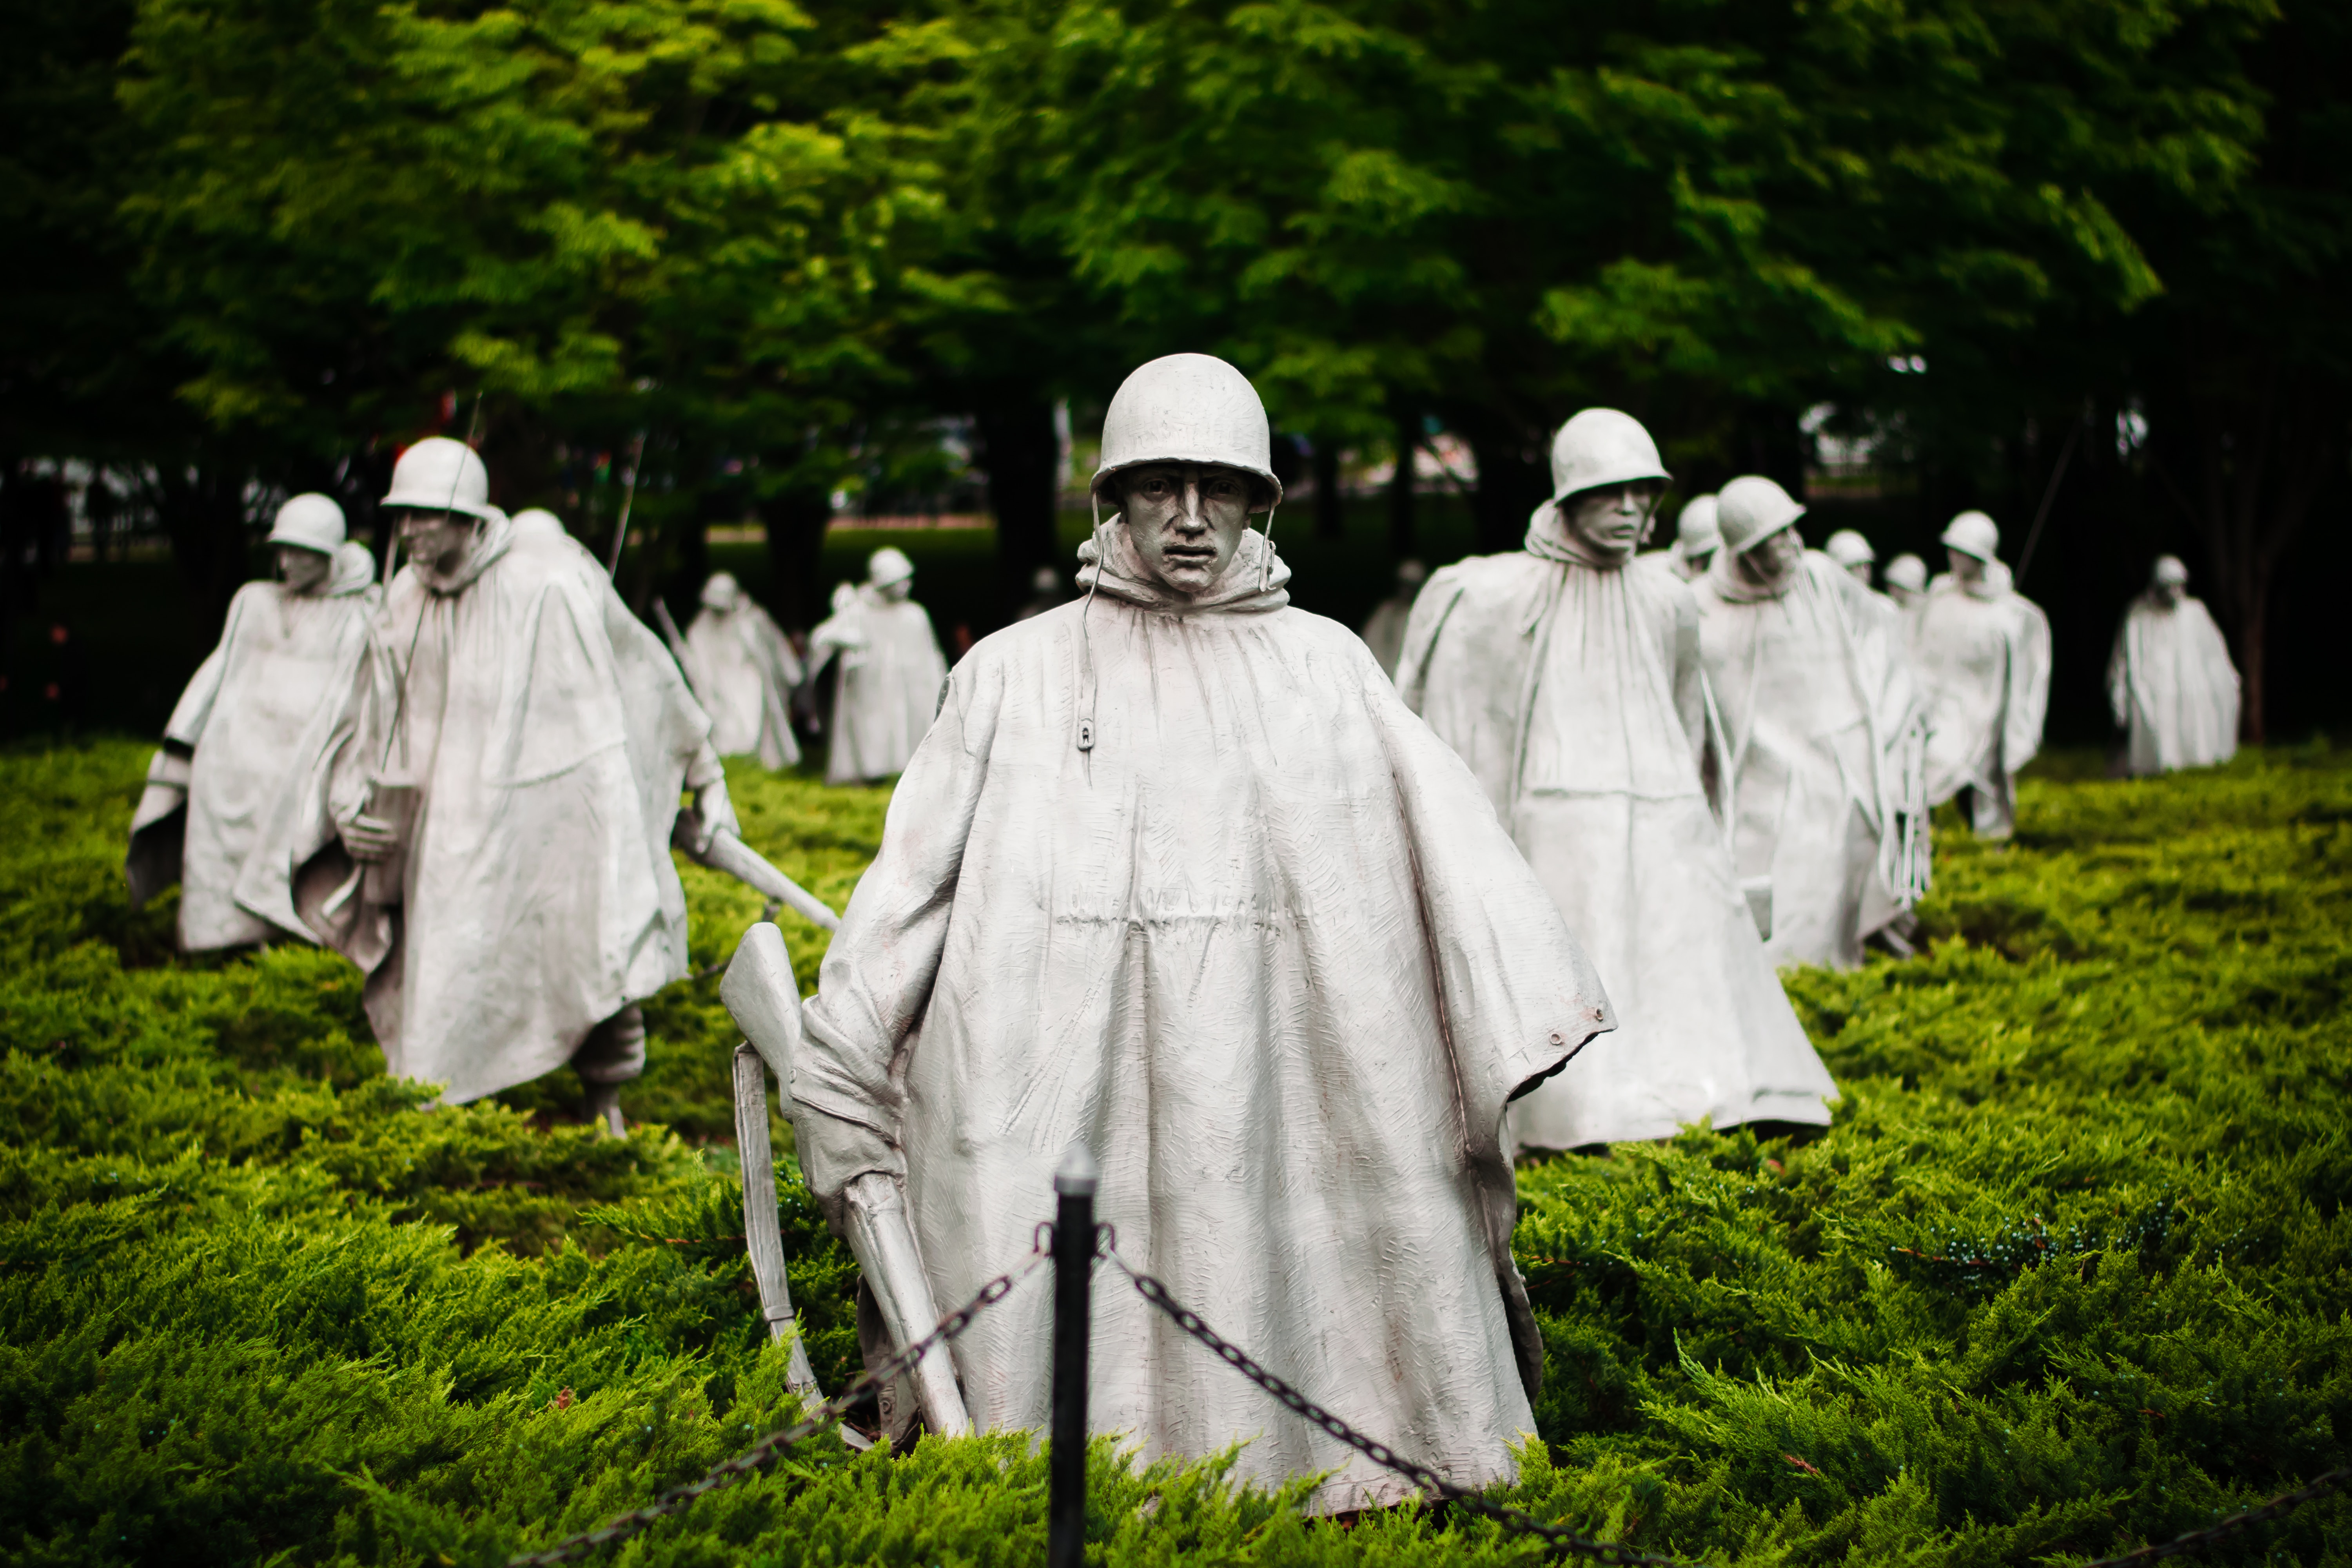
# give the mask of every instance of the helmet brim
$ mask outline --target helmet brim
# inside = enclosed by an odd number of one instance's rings
[[[1098,498],[1116,499],[1105,493],[1106,481],[1118,474],[1137,468],[1167,464],[1186,464],[1225,468],[1248,475],[1266,486],[1271,492],[1271,499],[1266,504],[1268,509],[1279,505],[1285,494],[1283,484],[1269,469],[1234,463],[1223,457],[1176,454],[1166,454],[1135,458],[1097,468],[1090,483],[1090,492]]]

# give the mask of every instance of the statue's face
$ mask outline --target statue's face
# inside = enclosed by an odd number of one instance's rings
[[[905,602],[911,595],[912,579],[909,575],[878,586],[879,596],[886,602],[893,604]]]
[[[1873,563],[1867,560],[1859,560],[1847,564],[1845,570],[1865,587],[1873,586]]]
[[[1965,552],[1948,547],[1948,559],[1951,574],[1960,583],[1969,584],[1979,583],[1984,579],[1986,568],[1983,561]]]
[[[1735,565],[1741,577],[1757,587],[1778,588],[1795,573],[1802,559],[1803,544],[1794,528],[1784,528],[1759,542],[1736,558]]]
[[[294,593],[306,595],[313,592],[328,579],[332,560],[326,552],[291,545],[279,545],[276,551],[277,568],[281,581]]]
[[[1139,558],[1156,581],[1177,594],[1192,597],[1207,590],[1229,564],[1249,523],[1251,495],[1250,476],[1223,466],[1169,463],[1140,466],[1121,475],[1122,512]]]
[[[1567,528],[1598,553],[1609,557],[1630,556],[1645,533],[1663,490],[1657,481],[1638,481],[1582,490],[1560,503]]]
[[[2184,584],[2168,581],[2159,581],[2153,585],[2156,601],[2168,609],[2177,607],[2184,595]]]
[[[464,513],[434,510],[401,509],[397,515],[403,545],[412,561],[433,574],[446,579],[461,570],[478,533],[476,520]]]

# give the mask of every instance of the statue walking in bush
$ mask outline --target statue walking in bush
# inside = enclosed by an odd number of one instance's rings
[[[1990,516],[1973,510],[1956,515],[1942,534],[1951,571],[1937,576],[1910,612],[1913,658],[1929,702],[1926,782],[1931,805],[1964,795],[1971,829],[1981,837],[2004,840],[2014,831],[2016,775],[2039,751],[2047,703],[2052,647],[2048,620],[2040,608],[2016,592],[2009,568],[1998,559],[1999,529]]]
[[[1100,1155],[1100,1208],[1123,1254],[1300,1385],[1375,1432],[1410,1434],[1417,1458],[1471,1488],[1511,1475],[1542,1346],[1509,1250],[1514,1173],[1499,1135],[1506,1104],[1555,1072],[1610,1020],[1599,983],[1467,769],[1407,707],[1354,632],[1286,605],[1289,572],[1249,520],[1279,501],[1263,405],[1241,373],[1216,358],[1181,353],[1136,370],[1109,405],[1093,495],[1112,509],[1081,552],[1084,597],[983,638],[962,660],[890,805],[882,843],[827,952],[792,1079],[798,1151],[809,1184],[837,1226],[904,1206],[923,1290],[891,1293],[955,1303],[1028,1251],[1063,1154],[1078,1139]],[[1146,1454],[1211,1455],[1239,1442],[1236,1473],[1262,1484],[1322,1473],[1316,1505],[1335,1511],[1398,1501],[1410,1489],[1223,1367],[1129,1292],[1101,1292],[1095,1302],[1092,1420]],[[1049,1296],[1031,1290],[983,1314],[951,1348],[965,1405],[981,1427],[1041,1429],[1048,1424]]]
[[[682,787],[696,791],[697,850],[734,820],[706,718],[666,647],[623,604],[592,558],[560,534],[519,531],[488,499],[488,471],[470,447],[436,437],[403,454],[383,504],[410,558],[391,583],[370,652],[349,692],[292,840],[299,910],[313,930],[366,970],[366,1009],[393,1074],[444,1083],[449,1102],[472,1100],[571,1064],[586,1084],[592,1113],[619,1133],[618,1087],[643,1071],[646,1033],[636,1003],[687,973],[687,910],[669,847]]]
[[[1465,561],[1439,571],[1421,595],[1405,639],[1401,694],[1471,766],[1505,825],[1598,966],[1620,1023],[1602,1048],[1611,1070],[1555,1079],[1514,1107],[1512,1129],[1520,1147],[1554,1149],[1672,1135],[1680,1125],[1709,1117],[1717,1127],[1759,1120],[1827,1124],[1834,1088],[1773,973],[1744,903],[1701,776],[1708,746],[1697,605],[1670,563],[1634,557],[1669,479],[1653,439],[1636,419],[1612,409],[1588,409],[1564,424],[1552,445],[1555,498],[1536,510],[1522,551]]]
[[[247,584],[233,599],[219,644],[193,678],[169,720],[133,821],[126,873],[135,906],[179,881],[178,939],[184,951],[203,951],[309,934],[292,905],[292,868],[283,851],[283,821],[297,808],[293,797],[320,752],[367,646],[369,616],[377,601],[373,559],[365,546],[348,541],[342,510],[326,495],[293,496],[277,512],[268,541],[275,550],[279,580]]]
[[[2149,588],[2132,601],[2117,637],[2108,668],[2108,688],[2116,721],[2126,736],[2125,771],[2136,776],[2223,763],[2235,754],[2240,710],[2240,680],[2224,638],[2203,603],[2186,593],[2189,573],[2179,557],[2167,554],[2155,562]]]

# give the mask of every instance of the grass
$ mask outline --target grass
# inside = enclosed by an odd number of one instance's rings
[[[1723,1563],[2066,1563],[2194,1528],[2346,1461],[2352,1426],[2352,1137],[2348,1137],[2352,765],[2315,749],[2166,781],[2031,780],[2011,847],[1946,837],[1921,958],[1790,978],[1791,993],[1846,1094],[1833,1127],[1806,1141],[1706,1132],[1525,1169],[1517,1243],[1550,1350],[1538,1426],[1511,1501],[1643,1550]],[[717,980],[677,984],[651,1005],[652,1068],[625,1101],[639,1127],[621,1144],[591,1138],[563,1074],[478,1106],[420,1112],[421,1091],[383,1078],[347,965],[293,945],[221,961],[173,954],[170,902],[131,914],[117,870],[144,748],[105,742],[0,756],[0,1558],[11,1563],[490,1563],[645,1501],[792,1417],[781,1355],[761,1339],[746,1268]],[[1043,1556],[1045,1470],[1025,1438],[998,1436],[856,1458],[828,1437],[598,1562],[1010,1565]],[[1220,1460],[1145,1467],[1097,1443],[1090,1551],[1101,1564],[1536,1563],[1540,1552],[1485,1525],[1408,1510],[1342,1526],[1224,1485]],[[837,906],[878,841],[883,796],[744,773],[731,781],[751,841]],[[786,1198],[793,1281],[821,1379],[837,1388],[854,1362],[853,1268],[804,1205]],[[2352,1562],[2352,1501],[2337,1495],[2237,1539],[2208,1562]],[[698,963],[713,962],[758,908],[753,896],[688,867]],[[787,920],[802,982],[812,984],[822,933]]]

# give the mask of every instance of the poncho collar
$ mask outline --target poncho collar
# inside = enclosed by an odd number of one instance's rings
[[[446,596],[459,594],[509,549],[515,536],[512,523],[503,513],[495,512],[484,521],[473,549],[457,573],[446,579],[412,562],[418,582],[430,593]]]
[[[1538,507],[1532,514],[1523,547],[1528,553],[1546,560],[1583,565],[1601,572],[1623,569],[1634,557],[1634,547],[1619,555],[1604,554],[1570,529],[1555,500],[1548,500]]]
[[[1718,549],[1708,569],[1707,579],[1717,596],[1728,603],[1755,603],[1784,597],[1795,590],[1807,574],[1811,552],[1808,552],[1794,569],[1777,585],[1769,587],[1760,586],[1749,581],[1738,570],[1737,558],[1728,550]]]
[[[1123,519],[1106,521],[1078,550],[1077,586],[1082,593],[1091,590],[1145,608],[1175,615],[1264,613],[1287,605],[1290,571],[1257,530],[1246,530],[1228,566],[1202,595],[1189,598],[1173,593],[1150,578],[1136,551]],[[1103,563],[1103,541],[1108,543],[1108,563]],[[1265,570],[1271,555],[1271,573]]]
[[[367,546],[348,540],[333,552],[330,577],[320,591],[320,596],[329,598],[343,596],[363,591],[374,582],[375,563]]]

